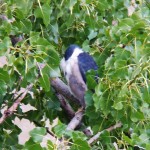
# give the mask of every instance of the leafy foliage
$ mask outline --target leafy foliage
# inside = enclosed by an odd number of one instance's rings
[[[18,144],[17,136],[21,130],[15,126],[12,121],[17,116],[20,118],[26,118],[32,122],[37,122],[44,127],[46,123],[42,116],[52,122],[57,116],[60,120],[57,126],[53,130],[58,137],[69,136],[72,142],[71,147],[72,150],[77,149],[114,149],[113,143],[116,142],[119,148],[133,149],[135,145],[146,149],[150,149],[150,111],[149,107],[150,103],[150,27],[150,5],[148,0],[138,1],[120,0],[116,1],[110,0],[62,0],[64,1],[56,0],[24,0],[20,1],[16,0],[2,0],[0,3],[0,56],[5,56],[7,61],[4,66],[0,69],[0,106],[2,110],[6,105],[11,106],[17,97],[13,96],[22,88],[26,88],[29,83],[33,83],[32,94],[28,94],[23,103],[33,105],[39,111],[29,111],[25,113],[19,107],[15,115],[9,118],[1,125],[0,132],[0,149],[43,149],[40,144],[42,138],[46,133],[45,128],[36,127],[30,134],[31,138],[23,145]],[[90,147],[87,142],[87,138],[80,131],[74,131],[66,135],[65,130],[68,120],[60,106],[54,91],[50,86],[49,77],[61,77],[59,67],[60,59],[67,46],[73,43],[79,44],[87,52],[93,55],[99,67],[99,83],[95,86],[95,93],[93,94],[90,90],[85,94],[87,106],[83,122],[93,130],[94,134],[109,127],[119,121],[123,123],[123,127],[113,132],[104,132],[97,142]],[[56,149],[56,147],[50,140],[47,144],[49,149]],[[88,81],[89,89],[94,87],[89,76]],[[47,64],[43,69],[39,69],[42,63]],[[127,134],[132,128],[132,131],[128,137]],[[10,129],[11,133],[7,134]],[[41,76],[39,78],[39,71]]]

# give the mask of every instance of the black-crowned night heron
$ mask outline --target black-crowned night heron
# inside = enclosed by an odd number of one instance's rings
[[[98,67],[96,63],[92,57],[87,53],[82,50],[79,46],[75,45],[70,45],[67,49],[64,55],[64,57],[61,61],[61,65],[60,63],[61,68],[63,71],[67,81],[70,88],[71,93],[79,100],[83,108],[85,108],[85,102],[84,97],[86,89],[87,91],[86,78],[86,72],[91,69],[96,70],[98,69]]]

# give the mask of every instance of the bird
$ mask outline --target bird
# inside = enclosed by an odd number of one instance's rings
[[[71,44],[66,50],[64,56],[61,61],[60,63],[60,67],[63,72],[70,90],[71,93],[79,100],[82,107],[83,108],[87,107],[86,106],[85,101],[84,99],[85,93],[87,91],[86,78],[86,74],[89,70],[93,70],[97,71],[98,69],[98,67],[92,56],[88,54],[89,53],[82,51],[84,50],[77,45],[75,44]]]

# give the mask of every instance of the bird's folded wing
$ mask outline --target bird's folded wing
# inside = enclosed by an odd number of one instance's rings
[[[78,57],[78,65],[83,79],[86,84],[86,72],[89,70],[94,69],[92,70],[97,70],[98,68],[97,64],[96,63],[92,57],[93,56],[91,56],[87,53],[83,52],[85,53],[81,53]]]

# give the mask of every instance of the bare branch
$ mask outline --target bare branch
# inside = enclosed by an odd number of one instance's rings
[[[58,93],[62,95],[68,100],[70,100],[70,101],[75,103],[79,105],[80,105],[80,101],[72,95],[68,87],[63,81],[58,78],[50,78],[50,81],[52,86],[57,92]],[[41,72],[41,70],[47,65],[42,63],[37,63],[37,66],[40,72]],[[60,99],[62,99],[61,97]]]
[[[61,106],[66,113],[69,119],[72,119],[74,117],[75,113],[71,106],[70,105],[61,94],[58,93],[56,94],[60,102]]]
[[[5,119],[13,114],[16,110],[20,103],[25,97],[30,89],[32,88],[33,84],[30,84],[21,95],[21,96],[18,97],[16,101],[15,101],[11,107],[6,110],[0,119],[0,124],[2,124],[5,120]]]
[[[88,144],[90,145],[94,142],[97,141],[100,136],[105,130],[109,132],[117,128],[120,128],[122,125],[122,123],[120,122],[116,124],[100,132],[99,132],[91,138],[88,140]]]
[[[58,78],[52,78],[51,80],[51,84],[54,89],[59,93],[69,100],[71,101],[69,102],[73,101],[72,102],[77,104],[80,105],[80,101],[71,94],[69,89],[67,85],[62,81]]]
[[[77,112],[76,113],[74,117],[70,122],[68,125],[66,130],[73,130],[81,123],[83,116],[84,112],[85,111],[81,110]]]
[[[57,96],[60,102],[62,107],[67,114],[70,120],[71,119],[72,119],[68,125],[67,130],[74,130],[77,126],[82,125],[80,126],[84,126],[81,122],[83,115],[84,112],[80,111],[82,112],[77,112],[75,115],[75,113],[71,107],[66,101],[64,98],[64,97],[68,99],[72,102],[76,103],[76,104],[80,105],[80,101],[77,99],[71,94],[69,89],[67,85],[62,81],[58,78],[54,78],[52,79],[51,80],[51,84],[54,89],[59,93]],[[82,131],[88,136],[91,136],[91,132],[86,128]]]
[[[106,129],[106,130],[110,132],[111,131],[117,128],[120,128],[122,125],[122,123],[120,122],[116,124]]]
[[[68,102],[67,103],[65,99],[61,94],[57,93],[57,96],[61,104],[61,106],[66,113],[67,115],[70,120],[75,116],[75,113],[71,106],[70,106]],[[83,123],[80,124],[80,121],[79,124],[74,128],[78,127],[76,128],[79,128],[83,127],[84,128],[83,133],[87,136],[91,136],[92,135],[90,130],[89,129],[85,127]]]

